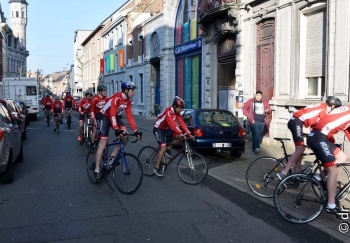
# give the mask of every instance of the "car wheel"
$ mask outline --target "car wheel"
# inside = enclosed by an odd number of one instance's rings
[[[23,161],[23,143],[21,143],[21,147],[20,152],[18,156],[15,161],[17,163],[19,163]]]
[[[242,153],[235,150],[232,150],[230,151],[231,157],[237,158],[241,157]]]
[[[8,165],[6,171],[2,174],[0,176],[0,181],[5,184],[8,184],[13,182],[14,180],[13,170],[12,163],[12,157],[10,156],[8,160]]]

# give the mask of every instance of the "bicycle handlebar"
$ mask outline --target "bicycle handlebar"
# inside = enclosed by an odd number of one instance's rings
[[[119,134],[123,136],[123,137],[126,136],[134,136],[135,137],[139,135],[124,133]],[[135,140],[130,143],[136,143],[138,141],[137,137]],[[120,139],[117,139],[112,142],[116,142]],[[142,132],[140,136],[142,137]]]

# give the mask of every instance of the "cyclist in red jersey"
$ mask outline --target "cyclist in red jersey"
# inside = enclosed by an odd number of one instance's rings
[[[293,165],[295,164],[294,168],[294,172],[300,172],[301,168],[302,156],[305,150],[304,143],[303,130],[303,126],[308,127],[312,126],[321,118],[326,115],[334,109],[342,105],[341,101],[336,97],[332,96],[328,96],[325,103],[314,104],[305,107],[299,110],[294,113],[292,118],[288,121],[288,127],[292,134],[295,145],[295,151],[289,159],[288,162],[283,170],[277,174],[278,178],[281,180],[286,176]]]
[[[98,148],[96,154],[96,162],[95,175],[96,179],[101,179],[100,165],[102,157],[103,152],[107,144],[108,140],[109,128],[111,127],[114,129],[116,137],[120,137],[122,133],[127,133],[126,127],[122,120],[118,118],[118,113],[125,110],[126,117],[134,133],[137,137],[137,139],[141,139],[142,133],[138,132],[137,128],[131,109],[131,103],[130,99],[134,96],[135,92],[136,86],[132,81],[126,81],[121,84],[122,91],[114,94],[108,101],[101,111],[102,114],[104,114],[103,119],[101,123],[100,133],[100,140]],[[121,146],[117,145],[112,152],[108,160],[108,164],[112,162],[119,151],[120,147]],[[124,137],[125,141],[128,138]]]
[[[42,107],[44,111],[45,115],[45,123],[47,120],[47,115],[48,111],[50,113],[51,109],[51,106],[53,102],[50,96],[50,95],[47,94],[45,98],[42,99]],[[49,114],[51,117],[52,115],[51,113],[51,115]]]
[[[310,146],[316,155],[321,161],[326,170],[327,176],[327,198],[328,198],[326,210],[329,213],[337,214],[341,211],[336,204],[335,196],[337,188],[337,182],[338,170],[337,165],[345,162],[347,158],[346,154],[334,143],[334,135],[340,131],[344,131],[347,138],[350,142],[350,106],[341,106],[336,108],[330,113],[320,119],[313,127],[312,131],[307,138],[307,145]]]
[[[95,138],[94,145],[96,148],[97,144],[97,128],[96,130],[97,124],[97,120],[100,124],[103,117],[103,114],[101,113],[101,109],[104,107],[108,100],[108,98],[106,95],[106,86],[102,85],[99,85],[97,88],[98,93],[97,95],[93,97],[92,103],[90,108],[91,114],[94,124],[93,128],[93,132],[92,137]]]
[[[159,167],[162,158],[165,153],[168,157],[172,157],[171,156],[170,148],[171,150],[171,144],[167,148],[165,137],[173,138],[172,143],[180,143],[182,139],[186,139],[188,137],[194,140],[194,138],[191,133],[186,126],[180,113],[185,106],[185,103],[180,97],[176,96],[173,101],[172,106],[165,109],[158,117],[154,124],[153,132],[158,143],[160,147],[160,151],[159,151],[155,167],[153,170],[157,176],[161,177],[164,176],[162,172]]]
[[[67,92],[65,97],[64,98],[63,102],[64,106],[65,114],[66,115],[67,115],[67,109],[73,110],[71,109],[76,106],[76,103],[74,98],[72,97],[70,92]],[[74,119],[70,120],[73,121],[73,120]],[[64,116],[66,117],[67,117],[67,116]]]
[[[59,120],[60,124],[63,124],[62,120],[63,118],[63,103],[61,102],[59,97],[58,96],[54,99],[56,100],[52,103],[51,110],[51,111],[54,116],[54,117],[59,116],[56,114],[60,114],[60,118]],[[56,132],[56,128],[55,127],[54,132]]]
[[[81,99],[81,100],[78,105],[79,119],[78,139],[79,143],[81,140],[82,142],[83,136],[81,133],[82,128],[84,123],[85,115],[90,115],[90,109],[92,102],[92,95],[90,92],[86,92],[85,94],[85,98]]]

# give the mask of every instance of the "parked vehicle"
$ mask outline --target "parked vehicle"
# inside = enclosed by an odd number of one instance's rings
[[[26,126],[29,126],[29,115],[28,111],[29,107],[24,103],[26,102],[21,101],[19,102],[18,103],[18,104],[21,108],[22,109],[22,113],[26,116],[26,122],[25,120]]]
[[[218,152],[225,151],[230,151],[231,157],[240,157],[245,150],[245,133],[244,129],[240,124],[237,119],[230,111],[218,109],[201,109],[185,109],[182,111],[182,115],[185,122],[192,134],[196,136],[196,139],[192,146],[198,150],[214,151]]]
[[[25,116],[20,109],[15,103],[15,102],[10,99],[6,99],[4,100],[0,100],[1,103],[6,107],[14,122],[14,124],[18,125],[22,135],[22,139],[25,140],[26,138],[26,133],[27,129],[26,122],[26,118]]]
[[[18,125],[14,124],[13,120],[7,108],[0,101],[0,181],[3,183],[12,183],[14,179],[13,170],[13,164],[16,162],[23,162],[23,147],[21,137],[21,133]]]
[[[42,95],[38,95],[37,98],[38,98],[38,102],[41,102],[42,100]]]
[[[18,102],[22,101],[25,102],[28,107],[28,111],[29,115],[33,117],[35,121],[39,112],[38,90],[37,79],[29,77],[30,78],[21,78],[3,78],[3,96],[5,99],[8,98]]]

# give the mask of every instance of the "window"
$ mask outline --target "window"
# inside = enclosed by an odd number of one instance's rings
[[[24,12],[22,10],[22,14],[21,17],[24,18],[26,18],[24,16]]]
[[[33,95],[37,95],[37,91],[36,86],[26,86],[26,95],[29,96]]]
[[[6,108],[1,104],[0,105],[0,121],[5,122],[3,123],[7,124],[11,123],[11,119],[9,114]]]
[[[140,83],[139,84],[140,88],[139,86],[140,94],[140,103],[144,103],[144,99],[143,92],[144,94],[143,85],[143,74],[139,74]]]
[[[16,11],[16,17],[19,17],[19,13],[20,12]]]

